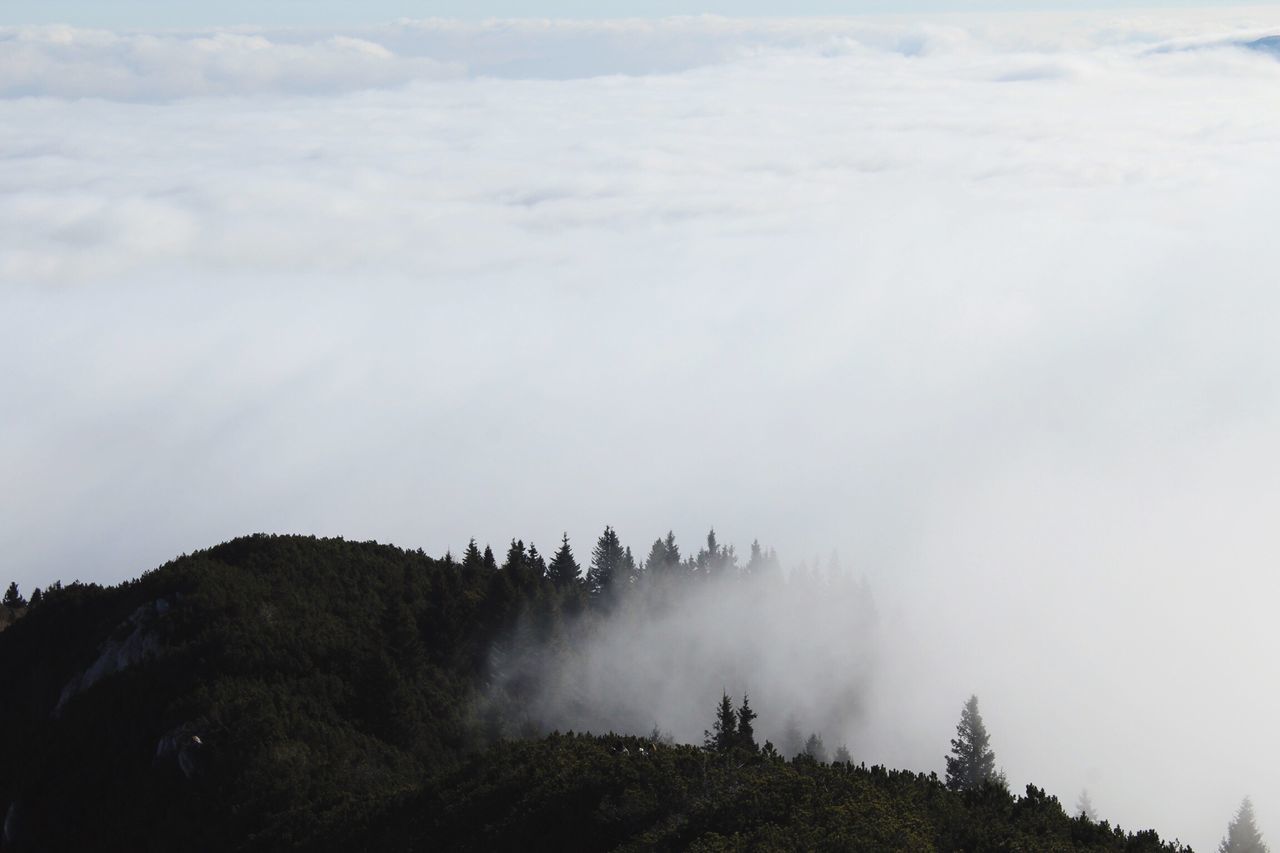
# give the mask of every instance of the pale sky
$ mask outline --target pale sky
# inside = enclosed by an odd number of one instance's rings
[[[348,25],[373,23],[405,18],[453,17],[467,19],[497,17],[604,18],[712,14],[738,16],[767,16],[852,15],[890,13],[934,13],[980,11],[1012,11],[1202,7],[1230,5],[1223,2],[1152,2],[1148,0],[908,0],[678,0],[422,0],[369,0],[357,4],[340,0],[226,0],[216,3],[175,3],[164,0],[7,0],[0,9],[0,25],[62,23],[83,26],[116,27],[193,27],[239,25]]]

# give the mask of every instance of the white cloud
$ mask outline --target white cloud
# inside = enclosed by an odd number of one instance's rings
[[[932,23],[896,18],[733,19],[697,16],[651,20],[404,20],[338,35],[299,27],[258,31],[239,28],[207,32],[116,32],[57,26],[0,27],[0,97],[44,96],[149,101],[226,94],[329,94],[380,88],[397,88],[416,81],[447,79],[460,75],[524,79],[570,79],[599,76],[677,73],[769,56],[874,58],[886,52],[906,57],[1004,58],[1018,66],[1003,73],[1057,76],[1079,51],[1111,50],[1129,54],[1145,50],[1168,51],[1240,43],[1275,31],[1277,23],[1269,9],[1240,9],[1151,18],[1056,14],[1037,14],[1034,33],[1025,25],[1031,15],[939,16]]]
[[[783,22],[413,23],[349,32],[114,33],[37,27],[0,34],[0,475],[0,566],[28,588],[56,577],[114,580],[223,538],[258,529],[367,536],[440,552],[473,534],[499,545],[514,534],[548,549],[567,526],[582,552],[605,522],[637,549],[670,527],[690,547],[710,524],[742,548],[755,536],[795,560],[834,548],[871,575],[899,650],[860,738],[868,760],[936,767],[965,696],[976,688],[1010,778],[1046,784],[1070,803],[1086,783],[1102,813],[1211,846],[1246,789],[1265,824],[1280,778],[1256,757],[1276,750],[1276,691],[1248,678],[1269,668],[1276,544],[1266,512],[1279,499],[1277,295],[1267,276],[1277,215],[1280,61],[1238,43],[1274,29],[1267,10],[1124,19],[1058,16]],[[1175,739],[1195,772],[1160,771]]]
[[[0,97],[45,96],[151,101],[211,95],[274,93],[322,94],[401,85],[407,81],[455,77],[461,69],[431,59],[397,57],[381,44],[361,38],[334,35],[301,43],[282,42],[269,35],[228,31],[190,35],[140,33],[124,34],[59,27],[0,28]]]

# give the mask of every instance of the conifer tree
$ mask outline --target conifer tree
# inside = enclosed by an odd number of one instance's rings
[[[524,569],[527,557],[523,542],[520,540],[513,539],[510,545],[501,570],[517,575],[521,575]]]
[[[535,581],[539,580],[546,576],[547,570],[546,562],[531,541],[526,558],[526,566],[529,576]]]
[[[463,557],[462,564],[462,568],[469,572],[480,572],[483,568],[483,558],[481,553],[474,538],[471,538]]]
[[[673,531],[669,531],[663,543],[666,547],[668,563],[674,566],[679,564],[681,561],[680,551],[675,539]]]
[[[704,745],[707,749],[722,753],[730,750],[735,746],[737,739],[737,717],[728,694],[724,693],[717,709],[716,719],[713,725],[713,730],[704,732]]]
[[[530,563],[530,557],[522,540],[513,539],[505,556],[501,569],[501,575],[511,584],[518,588],[527,588],[536,581],[533,568]]]
[[[828,757],[822,738],[816,733],[811,733],[805,744],[804,750],[804,754],[823,764],[827,763]]]
[[[667,550],[662,539],[658,538],[653,543],[644,563],[644,569],[647,576],[656,577],[664,574],[667,568]]]
[[[951,741],[952,754],[946,758],[946,786],[953,790],[966,790],[978,788],[986,781],[998,782],[1001,778],[995,767],[995,757],[989,746],[989,737],[978,709],[978,700],[975,694],[965,704],[957,730],[957,737]]]
[[[40,604],[43,599],[43,594],[40,588],[38,587],[33,590],[29,603],[33,606]]]
[[[668,576],[676,574],[681,566],[680,552],[673,533],[669,531],[665,538],[660,538],[655,540],[645,561],[644,566],[645,574],[651,577]]]
[[[724,547],[719,544],[713,527],[708,534],[705,548],[698,552],[695,562],[697,572],[704,580],[719,577],[732,569],[736,569],[736,558],[732,546]]]
[[[487,543],[483,555],[483,567],[486,572],[497,572],[497,565],[495,557],[490,546]]]
[[[1229,825],[1227,834],[1218,848],[1219,853],[1269,853],[1269,849],[1263,840],[1261,834],[1256,825],[1254,811],[1250,798],[1246,796],[1243,800],[1235,817]]]
[[[610,526],[606,526],[592,553],[592,560],[586,576],[586,584],[589,592],[598,595],[613,592],[616,584],[625,581],[624,551],[616,533]]]
[[[3,598],[3,605],[10,608],[20,608],[25,607],[27,603],[25,599],[20,595],[19,588],[16,582],[11,582]]]
[[[833,759],[833,763],[852,764],[852,758],[846,745],[843,744],[837,748]]]
[[[736,740],[739,747],[752,752],[757,751],[758,747],[755,741],[754,734],[753,721],[759,716],[750,708],[748,695],[744,694],[742,704],[737,713],[737,735]]]
[[[1087,789],[1082,789],[1081,793],[1077,801],[1076,808],[1077,814],[1092,822],[1097,822],[1097,815]]]
[[[578,583],[581,570],[574,557],[566,531],[562,538],[562,543],[548,567],[547,575],[552,582],[559,586],[569,586]]]
[[[624,549],[623,556],[619,568],[619,581],[622,587],[629,587],[639,582],[642,571],[642,567],[638,566],[629,546]]]

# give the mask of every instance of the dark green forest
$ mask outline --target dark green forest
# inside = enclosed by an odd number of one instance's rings
[[[639,560],[608,530],[580,564],[566,538],[549,558],[515,541],[502,559],[472,543],[461,559],[342,539],[255,535],[187,555],[121,585],[55,584],[26,601],[14,586],[0,608],[0,800],[5,851],[406,850],[716,850],[1171,851],[1185,849],[1149,831],[1132,832],[1071,813],[1039,787],[1011,793],[994,769],[975,699],[964,706],[946,776],[867,766],[842,746],[830,762],[815,734],[805,752],[789,756],[761,737],[752,697],[728,696],[707,710],[704,742],[680,745],[661,735],[537,731],[514,715],[538,685],[507,677],[495,702],[492,648],[517,634],[548,650],[565,641],[567,624],[603,617],[644,584],[660,591],[647,606],[660,607],[685,585],[754,573],[778,573],[778,583],[812,583],[814,578],[783,579],[774,554],[755,545],[746,561],[715,542],[684,559],[670,536]]]

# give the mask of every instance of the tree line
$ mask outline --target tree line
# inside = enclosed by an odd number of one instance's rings
[[[694,554],[683,556],[672,531],[655,539],[644,558],[638,559],[630,547],[623,544],[613,526],[606,526],[596,541],[585,569],[578,561],[567,533],[562,536],[561,542],[548,562],[532,542],[526,547],[524,540],[513,539],[500,565],[490,545],[481,548],[473,537],[459,559],[447,551],[444,557],[446,564],[459,564],[463,571],[479,573],[502,571],[528,581],[546,579],[560,587],[581,589],[594,598],[606,600],[649,580],[668,579],[710,580],[725,577],[781,573],[781,565],[776,551],[753,540],[746,562],[741,563],[733,545],[721,545],[713,528],[708,532],[704,545]]]

